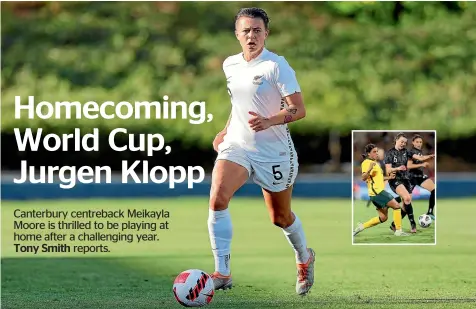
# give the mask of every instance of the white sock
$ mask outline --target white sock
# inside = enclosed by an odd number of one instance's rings
[[[307,249],[307,245],[302,224],[298,217],[294,214],[295,218],[294,222],[288,227],[283,229],[284,234],[293,248],[295,252],[296,256],[296,263],[305,263],[309,260],[310,255]]]
[[[230,214],[228,210],[216,211],[209,209],[208,226],[211,245],[215,261],[215,271],[217,271],[223,275],[230,275],[230,251],[232,236],[232,224]]]

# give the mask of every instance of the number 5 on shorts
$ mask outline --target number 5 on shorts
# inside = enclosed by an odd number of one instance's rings
[[[282,173],[279,170],[275,169],[280,167],[280,165],[275,165],[273,166],[272,167],[274,178],[276,180],[281,180],[283,177]]]

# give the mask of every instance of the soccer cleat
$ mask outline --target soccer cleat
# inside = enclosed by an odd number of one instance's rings
[[[411,231],[411,233],[417,233],[416,224],[412,224]]]
[[[309,251],[310,256],[306,264],[297,264],[297,274],[296,291],[298,295],[303,295],[309,292],[314,283],[314,272],[315,254],[314,249],[308,248],[308,253]]]
[[[224,290],[231,289],[232,287],[232,279],[231,274],[228,276],[221,275],[220,273],[216,272],[214,272],[214,273],[210,275],[212,277],[214,285],[214,289],[217,290]]]
[[[430,216],[430,218],[434,221],[435,220],[435,216],[432,214],[428,214],[426,215]]]
[[[410,234],[406,233],[401,230],[396,230],[394,233],[395,236],[410,236]]]
[[[359,233],[364,230],[364,227],[362,223],[358,223],[358,225],[356,229],[354,231],[353,236],[355,236]]]
[[[394,224],[393,223],[390,227],[390,229],[394,232],[396,232],[396,228]]]

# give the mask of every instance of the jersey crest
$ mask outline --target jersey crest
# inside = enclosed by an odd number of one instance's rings
[[[263,83],[263,81],[262,80],[264,75],[258,75],[254,77],[252,83],[256,85],[262,85]]]

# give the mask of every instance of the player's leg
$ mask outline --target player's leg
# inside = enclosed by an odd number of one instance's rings
[[[298,275],[296,286],[296,292],[301,295],[308,293],[314,282],[314,272],[315,252],[307,246],[307,242],[302,223],[297,215],[291,209],[292,186],[282,191],[274,192],[266,188],[262,189],[264,198],[272,223],[281,229],[295,253]]]
[[[271,222],[278,227],[282,229],[291,246],[292,246],[295,252],[297,263],[306,263],[309,259],[310,255],[307,247],[307,243],[302,224],[298,216],[292,212],[291,207],[292,187],[291,187],[279,192],[273,192],[265,188],[262,189],[264,198],[268,211]]]
[[[387,221],[388,217],[388,208],[386,207],[382,208],[380,208],[377,210],[379,215],[379,219],[381,223],[383,223]]]
[[[386,222],[388,218],[388,208],[384,207],[379,207],[378,209],[377,207],[378,216],[375,217],[364,223],[363,224],[364,229],[365,229],[378,225],[378,224]]]
[[[292,212],[291,205],[292,187],[291,187],[279,192],[273,192],[265,188],[262,189],[265,202],[267,207],[271,222],[278,227],[282,229],[285,235],[295,252],[297,263],[306,263],[309,259],[310,255],[307,247],[307,243],[302,224],[298,216]]]
[[[427,179],[423,181],[420,185],[423,188],[429,191],[430,192],[429,207],[427,213],[433,220],[435,219],[434,215],[435,197],[435,185],[432,179],[427,178]]]
[[[359,233],[366,229],[377,225],[386,221],[388,217],[387,214],[387,209],[385,205],[385,201],[383,204],[381,201],[381,196],[380,198],[379,195],[375,196],[370,197],[372,201],[372,202],[376,208],[378,213],[378,216],[372,218],[367,221],[368,222],[362,223],[358,223],[356,228],[354,229],[353,236],[355,236]]]
[[[375,226],[388,220],[388,208],[384,207],[383,208],[379,206],[379,208],[377,208],[378,216],[372,218],[366,222],[362,224],[362,230]]]
[[[402,219],[401,208],[399,204],[396,200],[392,198],[387,204],[387,206],[393,209],[393,220],[392,224],[395,228],[394,233],[395,236],[408,236],[408,234],[403,232],[402,229]]]
[[[402,201],[401,197],[399,196],[398,196],[394,198],[399,205]]]
[[[249,176],[249,171],[244,166],[226,159],[218,159],[215,164],[212,175],[212,183],[210,193],[209,209],[208,226],[210,241],[215,262],[215,272],[212,276],[215,284],[215,289],[222,289],[231,288],[231,277],[230,264],[232,231],[232,223],[228,208],[228,204],[234,194],[247,180]]]
[[[261,186],[264,198],[272,223],[281,229],[294,251],[297,265],[297,273],[296,292],[301,295],[308,293],[314,282],[314,269],[315,253],[313,249],[307,247],[307,242],[301,220],[291,209],[292,188],[298,171],[298,163],[296,157],[292,157],[290,161],[274,163],[262,162],[254,162],[252,165],[254,172],[253,181],[257,184]]]
[[[403,182],[399,180],[395,179],[390,181],[389,182],[389,183],[391,190],[398,196],[394,199],[399,203],[403,202],[402,201],[402,197],[398,194],[397,189]],[[401,208],[401,212],[402,220],[407,214],[403,204]],[[397,231],[394,220],[390,225],[390,229],[394,232],[396,232]]]
[[[405,217],[407,214],[403,208],[401,206],[400,208],[400,214],[402,219],[405,218]],[[396,226],[395,221],[392,221],[390,228],[393,232],[396,232],[397,230]],[[402,198],[399,196],[398,196],[394,198],[397,203],[400,204],[402,202]]]
[[[412,196],[410,192],[412,192],[412,186],[408,183],[401,183],[395,189],[397,194],[402,197],[403,201],[403,208],[407,214],[411,225],[411,231],[412,233],[416,233],[416,224],[414,220],[414,217],[412,203]]]

